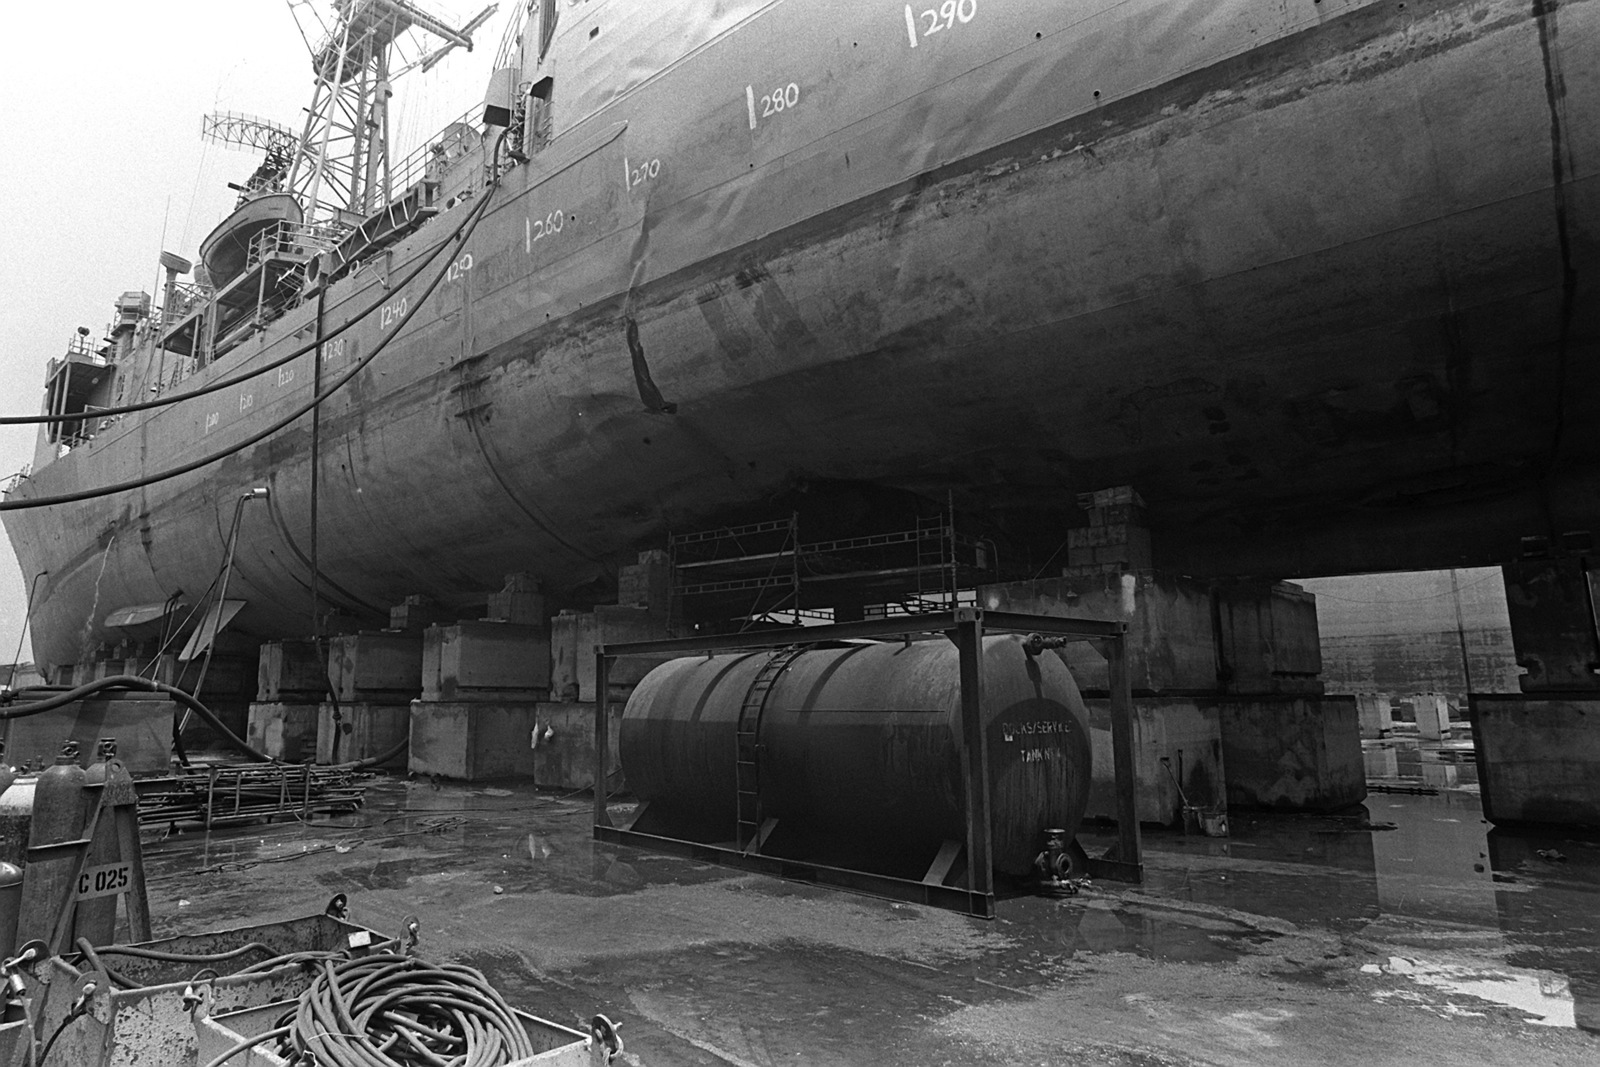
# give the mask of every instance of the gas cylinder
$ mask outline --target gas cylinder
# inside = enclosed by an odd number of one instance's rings
[[[18,943],[37,938],[50,943],[58,917],[75,888],[74,881],[80,857],[76,850],[50,847],[80,840],[86,819],[84,781],[85,772],[78,762],[78,742],[68,740],[54,765],[41,773],[35,786],[29,840],[28,861],[25,867],[23,897],[17,932]]]
[[[4,761],[4,740],[0,738],[0,796],[4,793],[16,779],[17,770]]]
[[[115,924],[118,898],[113,895],[80,901],[76,910],[73,937],[86,937],[95,946],[111,944],[115,939]],[[92,812],[102,796],[108,777],[108,766],[116,757],[117,741],[113,738],[103,738],[98,741],[96,759],[84,773],[85,797],[85,812]],[[118,851],[117,829],[111,811],[104,811],[99,819],[85,866],[91,868],[114,862]]]
[[[15,935],[22,894],[23,870],[12,863],[0,861],[0,956],[8,959],[15,954],[16,939]]]

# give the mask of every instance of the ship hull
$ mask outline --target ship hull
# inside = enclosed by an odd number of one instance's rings
[[[370,619],[413,592],[459,601],[522,569],[576,600],[599,595],[621,554],[808,480],[861,482],[928,493],[1047,538],[1064,539],[1075,492],[1133,483],[1150,503],[1159,565],[1201,574],[1304,575],[1507,560],[1523,535],[1600,527],[1596,434],[1600,324],[1600,2],[1583,0],[1554,9],[1507,4],[1342,5],[1339,18],[1295,25],[1142,79],[1063,29],[811,140],[759,142],[721,171],[727,116],[669,122],[635,93],[506,177],[451,277],[399,338],[324,408],[317,431],[319,584],[325,602]],[[309,418],[203,471],[114,497],[4,516],[26,578],[48,569],[33,621],[37,659],[63,664],[107,637],[97,622],[115,607],[201,593],[220,567],[237,495],[259,484],[272,489],[266,505],[247,505],[230,595],[248,602],[238,625],[265,638],[310,630],[312,429]],[[256,383],[124,423],[38,472],[15,496],[45,496],[138,475],[225,447],[308,399],[315,372],[308,356]],[[294,309],[252,350],[202,372],[231,374],[315,333],[310,306]],[[331,293],[324,328],[398,300],[370,270]],[[336,376],[378,341],[380,311],[329,350],[321,375]],[[389,278],[424,256],[464,212],[458,208],[396,251]],[[1139,83],[1085,109],[1054,99],[1122,78]]]

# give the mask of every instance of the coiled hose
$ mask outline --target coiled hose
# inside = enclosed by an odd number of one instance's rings
[[[343,961],[321,960],[322,972],[299,999],[295,1008],[278,1019],[275,1026],[214,1058],[204,1067],[219,1067],[251,1047],[276,1040],[280,1056],[297,1063],[309,1051],[316,1063],[330,1067],[494,1067],[535,1055],[536,1048],[510,1007],[479,971],[459,964],[430,964],[409,956],[381,953]]]

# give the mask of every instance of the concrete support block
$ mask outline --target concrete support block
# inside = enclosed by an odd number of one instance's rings
[[[255,702],[250,705],[246,739],[251,746],[275,758],[290,762],[305,762],[316,757],[318,737],[318,703]]]
[[[1097,525],[1069,530],[1067,566],[1084,567],[1108,564],[1119,564],[1131,569],[1149,569],[1152,565],[1150,530],[1127,522],[1109,525]]]
[[[408,767],[411,772],[467,781],[534,777],[535,755],[532,745],[536,718],[535,702],[417,701],[410,706]]]
[[[1241,581],[1217,582],[1214,592],[1219,671],[1227,693],[1292,693],[1321,694],[1321,651],[1314,596],[1291,582]]]
[[[429,628],[424,634],[422,658],[422,701],[448,701],[483,700],[496,703],[535,702],[548,696],[551,678],[549,634],[544,628],[500,622],[465,622]]]
[[[1223,755],[1227,771],[1227,797],[1230,808],[1261,808],[1285,811],[1328,811],[1361,802],[1367,796],[1356,705],[1353,697],[1268,695],[1255,697],[1225,698],[1220,702]]]
[[[1131,683],[1136,692],[1203,694],[1220,692],[1321,694],[1320,655],[1314,596],[1289,583],[1267,581],[1210,583],[1170,574],[1093,571],[1051,579],[983,586],[978,590],[978,602],[989,609],[1126,621]],[[1092,691],[1107,688],[1105,660],[1091,645],[1077,641],[1060,651],[1082,688]]]
[[[420,694],[422,674],[422,636],[417,634],[365,631],[341,636],[330,639],[327,674],[340,703],[408,703]]]
[[[600,606],[587,613],[564,612],[551,620],[551,640],[552,660],[551,695],[560,699],[591,703],[595,700],[595,669],[594,646],[601,644],[664,639],[670,635],[662,618],[642,608],[619,606]],[[609,678],[614,690],[632,688],[660,659],[622,658],[611,664]]]
[[[1394,725],[1390,697],[1386,694],[1362,693],[1355,695],[1361,737],[1372,739],[1387,737],[1393,732]]]
[[[1427,740],[1441,740],[1451,737],[1451,728],[1448,703],[1444,694],[1430,693],[1413,694],[1412,701],[1419,738]]]
[[[260,651],[256,700],[263,703],[318,703],[326,694],[328,683],[328,661],[314,640],[284,640],[264,643]]]
[[[1475,738],[1475,751],[1484,815],[1495,824],[1529,824],[1600,829],[1600,696],[1580,691],[1536,696],[1474,694],[1468,699]]]
[[[112,697],[93,697],[38,715],[0,721],[0,735],[5,739],[5,763],[15,766],[49,767],[61,753],[64,740],[77,740],[82,764],[92,763],[99,738],[116,738],[119,758],[133,774],[165,773],[171,765],[171,741],[174,717],[180,710],[176,703],[157,694],[128,692]]]
[[[1218,686],[1210,590],[1205,583],[1174,575],[1121,573],[1096,574],[984,586],[978,590],[978,602],[989,609],[1059,616],[1072,616],[1116,620],[1128,622],[1127,648],[1131,685],[1136,692],[1213,692]],[[1092,691],[1108,689],[1104,657],[1088,642],[1072,642],[1059,651],[1081,688]]]
[[[1581,558],[1562,558],[1520,562],[1502,567],[1506,597],[1517,663],[1528,673],[1519,680],[1524,693],[1554,692],[1560,698],[1575,690],[1587,690],[1600,696],[1600,635],[1596,629],[1595,590],[1597,575],[1588,573]]]
[[[486,611],[486,619],[506,622],[519,625],[541,626],[545,623],[547,612],[546,599],[539,593],[537,580],[524,571],[506,575],[505,587],[499,592],[489,596]]]
[[[319,704],[316,747],[318,764],[342,763],[370,758],[384,753],[408,738],[410,726],[410,704],[358,703],[336,705],[329,703]],[[397,756],[381,765],[385,768],[401,769],[406,766],[406,753],[403,749]]]
[[[388,629],[393,630],[420,633],[430,626],[447,624],[456,621],[456,612],[424,595],[410,595],[400,604],[390,608],[390,620]]]
[[[593,704],[565,702],[537,704],[537,746],[534,750],[534,778],[536,785],[542,788],[569,790],[589,788],[593,786],[594,754],[594,722],[595,708]],[[618,750],[623,705],[611,702],[608,727],[610,780],[608,792],[617,793],[625,788]]]
[[[667,616],[671,587],[671,569],[667,553],[662,550],[650,550],[639,554],[637,564],[619,567],[618,584],[618,606],[643,608],[658,616]]]
[[[1222,810],[1226,808],[1225,774],[1219,711],[1214,703],[1183,698],[1137,697],[1134,701],[1135,768],[1137,783],[1136,811],[1140,822],[1180,826],[1182,800],[1177,783],[1182,782],[1182,794],[1192,806]],[[1090,720],[1094,767],[1087,817],[1115,819],[1117,809],[1108,698],[1086,700]]]

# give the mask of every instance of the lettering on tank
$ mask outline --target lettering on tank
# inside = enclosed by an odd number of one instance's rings
[[[1001,724],[1002,735],[1004,742],[1014,742],[1019,738],[1042,735],[1073,733],[1073,726],[1071,722],[1056,720],[1035,720],[1031,721]]]

